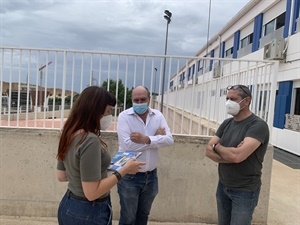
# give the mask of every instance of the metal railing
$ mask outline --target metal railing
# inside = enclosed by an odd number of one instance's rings
[[[274,105],[277,83],[278,63],[274,61],[252,60],[243,60],[224,58],[206,58],[175,56],[110,53],[94,51],[65,50],[57,49],[36,49],[5,47],[1,47],[0,57],[1,61],[0,70],[0,92],[3,96],[0,100],[0,127],[16,127],[61,129],[76,97],[86,87],[92,85],[104,86],[118,97],[118,103],[115,109],[114,123],[112,130],[116,131],[117,114],[130,106],[130,94],[133,87],[140,85],[147,86],[152,96],[150,106],[157,109],[161,108],[163,64],[166,57],[166,78],[164,90],[163,111],[171,129],[174,134],[202,135],[210,135],[223,120],[228,117],[225,112],[226,90],[227,85],[242,84],[249,86],[253,96],[251,107],[252,111],[268,122],[272,128]],[[180,76],[184,71],[185,77]]]

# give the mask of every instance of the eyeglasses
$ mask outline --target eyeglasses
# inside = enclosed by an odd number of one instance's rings
[[[246,95],[250,97],[251,95],[251,94],[246,86],[242,85],[231,85],[227,87],[227,90],[234,90],[241,89]]]

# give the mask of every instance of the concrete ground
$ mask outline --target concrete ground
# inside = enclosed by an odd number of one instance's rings
[[[271,181],[270,199],[269,206],[268,221],[268,225],[300,225],[300,169],[295,169],[284,164],[276,160],[273,160],[273,167]],[[56,218],[42,218],[20,217],[16,217],[0,216],[0,224],[3,225],[57,225],[57,221]],[[177,225],[181,223],[165,223],[149,221],[148,225]],[[201,223],[184,223],[187,225],[201,225]],[[117,221],[113,221],[113,225],[117,225]]]

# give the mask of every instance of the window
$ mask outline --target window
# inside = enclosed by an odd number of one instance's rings
[[[197,65],[197,71],[201,70],[200,69],[200,60],[198,60]]]
[[[253,33],[251,33],[251,34],[247,36],[241,40],[241,48],[242,48],[252,43],[253,43]]]
[[[191,78],[192,76],[191,71],[191,67],[189,67],[188,72],[188,80],[193,79]]]
[[[276,18],[276,30],[284,26],[285,22],[285,13],[284,13],[280,15]]]
[[[181,75],[180,73],[180,77],[179,81],[180,85],[182,83],[184,83],[185,76],[185,72],[184,71]]]
[[[283,13],[271,21],[266,24],[264,28],[264,36],[268,35],[268,34],[273,32],[278,29],[284,26],[285,22],[285,12]]]
[[[275,29],[274,30],[275,24],[275,19],[265,25],[265,29],[264,34],[265,36],[269,34],[270,33],[272,33]]]
[[[294,114],[296,115],[300,115],[300,88],[296,88],[296,91],[295,104]]]
[[[225,56],[227,56],[234,54],[233,53],[233,47],[229,48],[227,51],[226,49]]]
[[[8,107],[8,97],[6,96],[2,96],[2,107]]]
[[[199,60],[198,63],[198,75],[202,75],[203,73],[203,60]]]

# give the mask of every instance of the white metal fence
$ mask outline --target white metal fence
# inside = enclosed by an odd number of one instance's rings
[[[130,102],[129,94],[132,88],[142,84],[148,88],[152,96],[151,106],[163,111],[174,134],[207,135],[227,117],[225,112],[226,90],[227,85],[242,84],[249,86],[253,96],[252,111],[267,121],[272,128],[275,96],[276,95],[278,62],[213,58],[152,55],[147,55],[70,50],[13,48],[9,47],[1,47],[0,90],[1,95],[0,102],[0,127],[48,128],[60,130],[77,95],[86,87],[92,85],[104,85],[118,97],[118,104],[115,108],[115,122],[117,122],[118,113],[128,107]],[[165,87],[162,87],[162,80],[165,76]],[[113,124],[112,130],[116,131],[116,123]],[[164,103],[162,108],[161,102],[162,98]],[[166,65],[163,64],[166,57]]]

